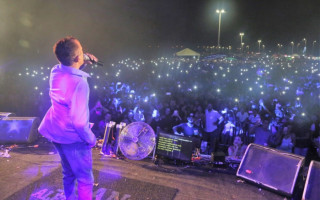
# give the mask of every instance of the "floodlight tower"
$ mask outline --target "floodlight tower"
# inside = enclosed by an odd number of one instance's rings
[[[291,52],[293,55],[294,44],[293,40],[291,43],[292,48],[292,52]]]
[[[262,41],[260,40],[258,40],[259,52],[260,54],[260,45]]]
[[[314,50],[314,45],[316,42],[317,41],[313,41],[312,46],[312,54],[315,55]]]
[[[305,44],[304,48],[305,47],[306,47],[307,40],[305,39],[307,38],[303,38],[303,40]]]
[[[242,51],[242,38],[244,35],[244,33],[240,33],[239,36],[240,34],[241,44],[240,42],[241,48],[240,46],[241,49],[240,50]]]
[[[224,9],[220,9],[222,10],[217,9],[216,12],[217,13],[219,14],[219,20],[218,35],[218,48],[220,48],[220,36],[221,22],[221,17],[222,13],[225,13],[225,10]]]

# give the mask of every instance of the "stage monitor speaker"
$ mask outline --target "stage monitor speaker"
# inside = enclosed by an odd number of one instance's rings
[[[6,112],[0,112],[0,120],[7,118],[10,116],[12,117],[16,115],[14,113]]]
[[[260,186],[265,187],[274,191],[281,194],[288,196],[292,196],[297,178],[301,167],[304,163],[304,157],[282,151],[267,147],[255,144],[250,144],[247,148],[244,156],[241,162],[236,175]]]
[[[15,143],[15,144],[22,143],[31,143],[35,141],[38,137],[39,135],[38,130],[37,130],[40,123],[40,122],[39,118],[35,117],[10,117],[0,120],[0,144]]]
[[[309,164],[309,169],[305,185],[303,195],[303,200],[319,200],[320,198],[320,162],[315,161],[311,161],[310,166]]]

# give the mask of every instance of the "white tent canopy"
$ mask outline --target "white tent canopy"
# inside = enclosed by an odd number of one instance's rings
[[[176,53],[177,56],[196,56],[198,59],[200,56],[200,54],[188,48],[186,48]]]

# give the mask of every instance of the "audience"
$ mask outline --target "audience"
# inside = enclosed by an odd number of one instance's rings
[[[262,125],[255,125],[251,130],[254,136],[254,143],[257,144],[264,146],[268,146],[270,143],[270,139],[272,135],[272,133],[269,129],[269,121],[266,119],[265,118],[262,122]]]
[[[196,154],[199,155],[200,151],[201,143],[200,138],[202,138],[202,133],[200,127],[194,124],[194,115],[195,114],[191,113],[190,114],[187,118],[187,123],[182,123],[172,127],[174,134],[187,137],[191,137],[198,138],[197,140],[193,140],[194,142],[193,146],[196,148]]]
[[[293,124],[293,129],[292,129],[295,134],[295,138],[294,145],[295,143],[294,149],[294,153],[298,155],[305,156],[306,156],[310,147],[311,143],[311,136],[310,125],[304,118],[300,116],[296,116],[294,119]]]
[[[235,125],[233,121],[234,121],[233,118],[229,117],[226,117],[225,120],[226,123],[224,124],[224,128],[221,134],[221,144],[226,145],[231,145],[236,132],[235,131]]]
[[[217,147],[217,143],[219,142],[219,132],[218,125],[222,117],[219,113],[218,111],[214,110],[212,104],[210,103],[208,103],[207,108],[206,107],[204,118],[205,116],[204,125],[204,140],[208,142],[210,142],[210,146],[209,153],[210,154],[215,152]]]
[[[241,160],[245,153],[247,146],[243,144],[243,143],[240,136],[237,136],[234,138],[233,145],[228,148],[228,155],[227,159],[230,160],[237,161]]]
[[[172,129],[173,129],[174,134],[189,137],[198,137],[198,138],[202,137],[201,128],[194,124],[194,115],[192,112],[187,118],[187,123],[182,123],[173,127]]]
[[[279,146],[277,146],[277,150],[278,149],[291,153],[293,152],[293,149],[295,140],[295,136],[292,132],[292,125],[288,124],[283,128],[282,133],[280,136],[280,139]]]
[[[226,146],[231,145],[231,141],[239,136],[245,145],[254,142],[258,144],[275,147],[290,152],[292,148],[294,153],[306,156],[309,149],[315,145],[315,139],[319,137],[320,114],[319,93],[320,84],[319,77],[319,61],[303,58],[290,60],[285,57],[262,55],[258,56],[252,55],[229,55],[234,59],[220,58],[214,58],[197,60],[181,58],[161,58],[148,61],[126,59],[104,69],[93,67],[86,68],[92,77],[89,81],[91,92],[90,101],[94,103],[90,111],[90,122],[94,123],[93,131],[97,136],[102,137],[104,123],[111,120],[117,123],[124,122],[128,124],[137,121],[143,121],[150,124],[155,131],[157,127],[168,133],[173,133],[173,127],[186,121],[193,112],[193,124],[198,127],[202,137],[203,144],[207,143],[206,154],[211,154],[222,144]],[[39,74],[49,74],[49,68],[37,69],[26,68],[18,80],[23,90],[31,90],[30,95],[17,98],[16,94],[9,94],[5,96],[0,96],[0,105],[6,105],[2,110],[14,112],[18,115],[30,115],[43,116],[47,106],[39,107],[39,105],[50,105],[48,98],[47,84],[48,80]],[[44,79],[43,84],[39,86],[39,79]],[[293,124],[291,128],[286,124]],[[9,86],[15,90],[20,89]],[[6,102],[12,102],[12,106]],[[36,74],[32,72],[38,70]]]

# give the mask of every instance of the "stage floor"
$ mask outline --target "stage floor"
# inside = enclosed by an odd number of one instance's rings
[[[160,165],[155,165],[151,159],[147,159],[140,161],[135,161],[124,159],[111,158],[99,155],[99,149],[93,149],[95,184],[94,191],[95,199],[122,199],[166,199],[185,200],[189,199],[242,200],[254,199],[257,200],[283,200],[285,197],[248,183],[236,177],[232,171],[218,168],[210,165],[201,166],[189,165],[181,165],[177,166],[160,162]],[[48,142],[42,139],[38,147],[29,146],[23,145],[13,148],[10,154],[10,158],[0,157],[0,199],[59,199],[57,194],[62,192],[62,185],[60,163],[60,159],[53,146]]]

